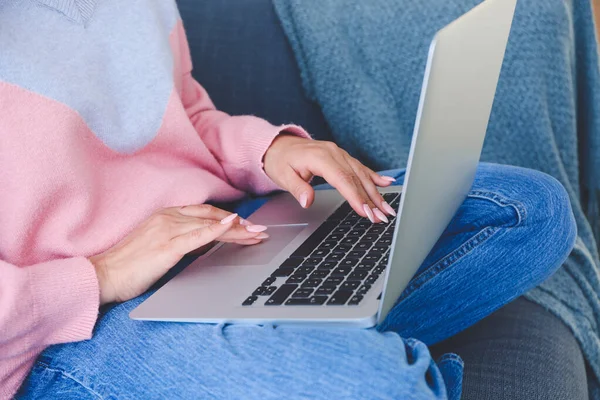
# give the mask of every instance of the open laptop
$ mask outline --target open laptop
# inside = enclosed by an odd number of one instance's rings
[[[321,324],[369,327],[383,321],[466,197],[472,185],[481,152],[517,0],[486,0],[438,32],[431,43],[403,188],[398,186],[381,189],[383,196],[399,213],[389,224],[373,224],[356,214],[336,190],[318,190],[311,209],[302,209],[291,195],[284,193],[276,196],[250,217],[253,222],[269,226],[270,238],[259,245],[251,246],[221,244],[199,258],[130,313],[132,319],[162,321],[265,324]]]

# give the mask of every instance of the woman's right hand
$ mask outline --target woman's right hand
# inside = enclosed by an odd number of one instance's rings
[[[207,245],[216,240],[248,245],[257,244],[269,236],[263,232],[267,227],[251,224],[238,218],[236,214],[232,214],[209,205],[191,205],[193,206],[167,208],[159,211],[151,216],[116,245],[102,253],[89,258],[96,270],[100,288],[100,303],[121,302],[131,299],[143,293],[169,270],[186,254]]]

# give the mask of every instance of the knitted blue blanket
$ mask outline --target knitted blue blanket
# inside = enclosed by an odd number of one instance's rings
[[[579,237],[572,255],[553,277],[527,294],[528,298],[546,307],[570,326],[579,341],[590,364],[590,396],[600,399],[600,261],[598,255],[598,239],[600,235],[599,197],[600,181],[600,74],[593,16],[589,0],[519,0],[488,130],[482,160],[510,164],[541,170],[559,179],[569,192],[579,229]],[[429,44],[436,31],[481,1],[479,0],[329,0],[325,1],[273,0],[276,10],[296,56],[307,95],[320,105],[337,143],[371,166],[380,169],[401,167],[406,164]]]

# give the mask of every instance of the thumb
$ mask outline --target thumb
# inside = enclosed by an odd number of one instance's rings
[[[307,208],[313,203],[314,199],[314,190],[311,185],[304,180],[293,168],[288,168],[284,176],[284,189],[285,189],[292,194],[303,208]]]

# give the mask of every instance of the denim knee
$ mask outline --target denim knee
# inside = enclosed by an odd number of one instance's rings
[[[474,188],[483,175],[486,183],[480,182],[483,186],[493,187],[504,196],[514,201],[519,220],[515,227],[520,233],[521,238],[527,238],[520,245],[530,247],[531,252],[551,248],[553,256],[562,262],[568,256],[574,245],[577,234],[577,228],[568,193],[563,185],[553,177],[540,171],[517,167],[482,163],[479,169]],[[490,180],[499,180],[498,184],[490,184]],[[524,230],[528,233],[523,236]]]

